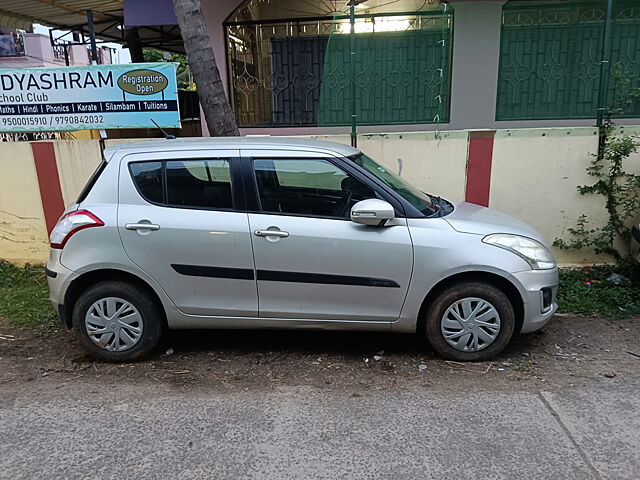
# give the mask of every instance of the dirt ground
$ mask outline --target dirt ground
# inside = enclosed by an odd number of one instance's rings
[[[204,390],[212,392],[267,390],[283,386],[310,386],[321,389],[341,389],[357,397],[373,390],[397,390],[420,387],[436,389],[474,387],[485,384],[493,389],[519,390],[544,388],[550,390],[576,387],[594,379],[635,376],[640,372],[640,319],[615,320],[562,316],[556,316],[543,331],[516,338],[503,354],[491,362],[468,364],[444,361],[433,354],[417,336],[403,335],[326,332],[258,331],[171,331],[162,348],[153,356],[137,363],[115,365],[95,361],[86,355],[72,333],[63,329],[55,331],[11,327],[0,318],[0,386],[10,384],[14,389],[42,381],[54,388],[82,379],[99,385],[135,383],[153,383],[180,390]]]

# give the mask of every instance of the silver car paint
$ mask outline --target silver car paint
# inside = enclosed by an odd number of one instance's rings
[[[442,280],[456,274],[471,271],[494,273],[510,281],[520,291],[525,307],[525,320],[522,331],[527,332],[541,328],[555,312],[555,303],[546,313],[541,309],[540,287],[557,288],[558,270],[534,271],[520,256],[481,242],[485,233],[517,233],[545,242],[531,227],[506,215],[467,204],[457,204],[454,212],[445,218],[397,219],[373,232],[360,230],[372,228],[338,220],[352,240],[340,239],[351,251],[332,266],[327,265],[328,254],[339,240],[330,236],[327,255],[316,255],[327,236],[326,220],[317,223],[324,227],[315,229],[313,217],[295,225],[303,217],[277,217],[282,227],[293,229],[307,240],[286,248],[296,252],[304,267],[318,273],[325,271],[354,273],[358,268],[365,275],[378,269],[366,270],[365,261],[353,262],[365,249],[356,247],[355,240],[380,249],[394,239],[393,252],[385,251],[380,260],[402,287],[380,301],[381,288],[359,287],[363,292],[350,299],[342,295],[344,286],[322,286],[322,296],[329,299],[325,309],[309,300],[301,306],[298,299],[310,293],[318,294],[318,287],[284,283],[281,290],[271,286],[259,287],[266,299],[264,311],[268,318],[258,316],[255,309],[255,296],[251,294],[238,305],[239,298],[220,295],[217,302],[203,303],[202,295],[207,288],[189,297],[182,278],[166,277],[161,269],[154,270],[147,262],[160,260],[167,264],[168,247],[185,241],[177,230],[157,243],[165,243],[162,255],[144,251],[141,245],[125,247],[132,240],[126,236],[139,234],[117,228],[130,219],[137,222],[149,216],[148,206],[135,191],[126,164],[134,158],[163,159],[213,155],[216,151],[238,146],[238,139],[156,142],[132,144],[106,151],[107,167],[81,206],[93,212],[106,223],[105,227],[84,230],[71,237],[61,256],[59,250],[53,250],[47,267],[59,275],[49,279],[52,303],[56,306],[64,302],[64,295],[72,281],[87,272],[104,269],[120,270],[136,275],[151,286],[162,302],[170,328],[319,328],[330,329],[415,331],[419,311],[426,294]],[[242,138],[243,154],[259,152],[263,155],[328,156],[341,157],[358,151],[342,145],[308,141]],[[246,217],[246,233],[253,243],[269,240],[251,235],[250,230],[272,226],[264,214],[231,213],[239,218]],[[218,221],[230,212],[207,212],[217,227],[205,230],[241,235],[243,220],[233,221],[235,228],[217,228]],[[264,245],[264,265],[282,265],[269,258],[268,245]],[[308,251],[309,237],[317,248],[304,258],[301,252]],[[192,217],[180,209],[185,220],[200,222],[202,218]],[[338,306],[331,306],[331,298],[339,298]],[[196,254],[188,258],[207,263]],[[275,242],[284,246],[288,237]],[[399,296],[406,296],[404,302],[399,302]],[[288,227],[281,223],[290,218]],[[124,217],[119,221],[119,207]]]
[[[120,171],[119,206],[117,224],[126,255],[133,263],[161,284],[178,309],[187,314],[210,315],[258,316],[258,299],[254,280],[229,279],[182,275],[173,270],[172,265],[196,265],[254,270],[252,250],[247,214],[242,212],[201,210],[197,209],[175,208],[153,205],[143,200],[135,188],[127,164],[133,162],[158,159],[156,155],[136,154],[127,156]],[[188,158],[233,158],[239,156],[239,150],[211,150],[196,152]],[[126,224],[150,223],[160,226],[158,231],[126,229]],[[162,159],[179,158],[167,153]]]
[[[414,247],[414,268],[410,287],[400,320],[392,329],[398,331],[414,331],[421,306],[426,294],[441,281],[458,274],[470,272],[488,272],[499,276],[511,282],[519,291],[525,303],[525,315],[533,319],[541,315],[539,290],[543,287],[556,287],[558,282],[558,269],[533,271],[527,262],[520,257],[510,252],[481,242],[484,235],[457,232],[444,218],[409,219],[408,223]],[[518,272],[533,273],[531,277],[519,277]],[[533,288],[537,299],[535,305],[529,292]]]
[[[368,277],[379,277],[396,282],[399,288],[373,287],[312,283],[295,283],[258,280],[258,293],[260,300],[260,316],[270,317],[348,320],[394,321],[398,319],[410,283],[413,258],[411,240],[405,219],[395,219],[394,224],[379,228],[356,224],[348,220],[341,220],[258,214],[249,214],[251,230],[279,229],[290,234],[287,238],[254,237],[253,241],[256,269]]]
[[[443,218],[457,231],[463,233],[471,233],[485,236],[494,233],[511,233],[525,236],[536,240],[547,246],[549,246],[545,239],[532,227],[524,222],[511,216],[497,210],[487,208],[469,203],[460,202],[454,203],[455,211]]]

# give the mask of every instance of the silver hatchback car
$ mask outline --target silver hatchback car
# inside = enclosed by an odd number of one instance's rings
[[[132,361],[154,350],[166,329],[296,328],[421,333],[440,356],[461,361],[482,361],[498,354],[516,333],[538,331],[554,315],[558,278],[557,264],[544,239],[529,225],[496,211],[466,203],[454,203],[422,192],[357,150],[340,144],[307,140],[245,137],[241,138],[167,140],[128,144],[105,150],[105,159],[74,204],[68,207],[51,234],[51,256],[46,268],[52,301],[64,325],[72,327],[89,353],[107,361]]]

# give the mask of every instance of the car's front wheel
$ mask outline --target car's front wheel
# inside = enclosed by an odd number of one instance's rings
[[[460,361],[482,361],[490,359],[499,353],[506,347],[513,335],[515,328],[515,314],[513,306],[502,290],[488,283],[476,282],[464,282],[445,289],[439,293],[427,308],[423,328],[429,343],[436,352],[445,358]]]
[[[90,354],[102,360],[114,362],[131,361],[138,359],[151,352],[160,342],[164,328],[163,316],[155,301],[147,292],[136,285],[115,281],[109,281],[94,285],[81,294],[73,309],[73,327],[79,339]]]

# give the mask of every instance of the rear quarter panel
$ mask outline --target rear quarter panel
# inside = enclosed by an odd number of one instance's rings
[[[167,318],[171,327],[171,319],[177,315],[177,309],[159,284],[130,261],[126,254],[117,228],[118,198],[119,186],[118,182],[121,156],[114,155],[86,198],[77,208],[85,209],[91,212],[104,222],[104,226],[80,230],[69,239],[58,258],[61,265],[74,273],[67,277],[69,283],[83,274],[99,270],[116,270],[132,274],[145,282],[153,289],[160,299],[167,314]],[[69,285],[60,285],[60,289],[67,289]]]

